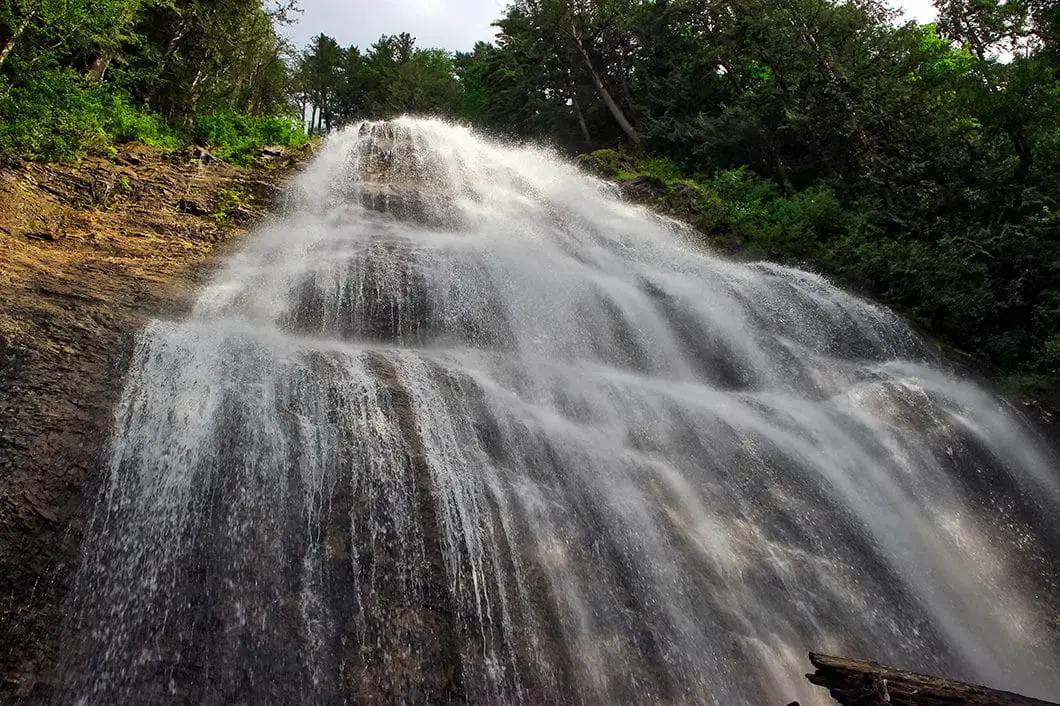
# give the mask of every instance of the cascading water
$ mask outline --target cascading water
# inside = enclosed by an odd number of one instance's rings
[[[1057,570],[1060,553],[1060,480],[1052,460],[997,399],[938,370],[924,346],[896,317],[799,270],[719,260],[686,242],[679,227],[616,199],[610,188],[541,150],[497,145],[440,122],[405,119],[350,128],[333,137],[294,186],[291,212],[256,234],[206,288],[188,321],[154,321],[140,337],[119,409],[110,469],[75,590],[63,673],[66,703],[320,703],[408,701],[757,704],[824,701],[802,678],[811,648],[870,658],[1042,696],[1060,695]]]

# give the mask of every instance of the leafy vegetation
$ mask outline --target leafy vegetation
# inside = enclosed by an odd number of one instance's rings
[[[244,166],[254,163],[265,146],[298,147],[304,145],[308,140],[305,130],[296,118],[283,115],[254,116],[229,110],[221,110],[198,117],[193,132],[194,140],[199,143],[216,147],[214,155],[227,161]]]
[[[418,112],[460,117],[486,131],[553,142],[616,180],[633,180],[660,207],[686,216],[718,246],[815,268],[903,310],[926,330],[1035,388],[1060,381],[1060,7],[1049,0],[937,0],[938,25],[904,24],[879,0],[514,0],[497,21],[498,39],[465,53],[419,48],[409,34],[386,36],[364,50],[320,34],[300,53],[285,45],[276,30],[296,9],[255,0],[0,0],[0,158],[65,159],[127,139],[168,146],[188,139],[209,144],[213,153],[238,165],[252,162],[265,144],[298,145],[309,132],[322,132],[352,120]]]
[[[245,189],[241,187],[236,187],[231,189],[224,189],[219,192],[215,211],[211,216],[217,223],[224,223],[237,211],[242,208],[248,199],[248,195]]]
[[[287,54],[291,51],[276,33],[276,24],[290,19],[292,5],[264,5],[262,0],[229,0],[222,4],[203,0],[0,0],[0,159],[70,160],[87,151],[106,152],[112,144],[133,141],[170,147],[187,140],[211,139],[236,161],[245,163],[253,146],[268,143],[294,144],[298,138],[289,118]],[[232,129],[217,129],[221,124],[231,124]]]
[[[546,137],[572,151],[593,153],[585,160],[612,178],[631,181],[664,209],[684,214],[717,245],[817,269],[897,307],[931,333],[1024,380],[1057,382],[1060,342],[1060,5],[1042,0],[938,0],[939,25],[901,24],[884,4],[870,0],[595,0],[516,0],[497,23],[499,39],[456,58],[465,93],[463,115],[484,128],[521,137]]]

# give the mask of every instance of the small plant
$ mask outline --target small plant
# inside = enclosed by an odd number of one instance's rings
[[[227,222],[232,214],[242,208],[246,201],[248,195],[246,190],[240,186],[229,189],[223,189],[219,190],[217,204],[215,212],[210,216],[219,224]]]
[[[639,167],[633,157],[622,150],[610,149],[600,149],[589,154],[580,156],[580,161],[590,170],[604,177],[613,179],[617,181],[626,181],[636,177]]]

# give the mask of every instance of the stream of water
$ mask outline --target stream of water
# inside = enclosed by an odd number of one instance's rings
[[[257,231],[211,280],[186,321],[153,321],[140,336],[118,410],[111,461],[74,594],[64,662],[65,702],[226,704],[394,702],[824,704],[826,695],[804,679],[810,649],[877,660],[1044,697],[1060,697],[1059,480],[1057,462],[999,399],[950,374],[899,318],[808,273],[769,264],[738,264],[705,252],[682,227],[622,201],[611,188],[543,149],[497,144],[442,122],[402,119],[350,127],[331,137],[292,186],[290,208]]]

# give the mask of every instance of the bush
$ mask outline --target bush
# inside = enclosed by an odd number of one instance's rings
[[[98,97],[83,88],[77,75],[67,71],[50,71],[38,74],[22,85],[11,88],[0,102],[0,153],[6,161],[21,158],[45,161],[64,161],[74,158],[86,150],[105,146],[108,141],[103,127],[102,110]]]
[[[104,128],[111,141],[116,143],[137,142],[147,145],[165,147],[175,147],[180,145],[182,141],[179,135],[158,115],[138,109],[131,104],[127,98],[121,95],[110,95],[104,103],[105,109]]]
[[[256,161],[262,148],[271,145],[278,145],[286,147],[296,147],[304,145],[309,140],[298,120],[283,116],[252,116],[231,111],[218,111],[199,117],[196,122],[193,136],[196,141],[210,146],[220,158],[244,166],[250,165]]]
[[[1040,373],[1045,374],[1060,375],[1060,334],[1055,334],[1045,342],[1037,352],[1036,359],[1036,367]]]
[[[127,97],[98,84],[88,84],[75,72],[59,70],[39,73],[21,85],[9,88],[0,99],[0,156],[6,161],[25,159],[41,161],[70,161],[89,151],[102,151],[115,142],[139,141],[148,144],[171,146],[180,142],[160,117],[134,108]]]

